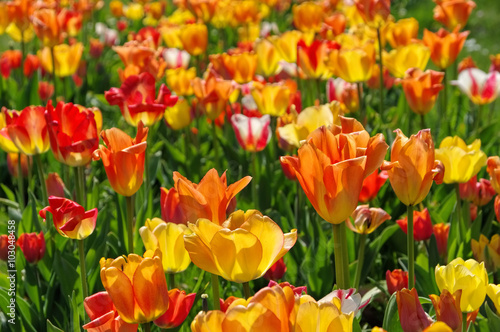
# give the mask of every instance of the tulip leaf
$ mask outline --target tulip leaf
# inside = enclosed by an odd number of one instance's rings
[[[396,332],[403,332],[399,319],[398,309],[396,297],[396,292],[390,298],[387,304],[386,309],[384,315],[383,323],[382,327],[387,331]]]
[[[75,331],[80,331],[81,324],[80,323],[79,308],[80,296],[77,297],[75,294],[75,291],[73,291],[71,296],[68,296],[71,307],[70,326],[72,326],[72,330]],[[83,303],[81,303],[82,308],[83,307]]]
[[[70,296],[75,288],[77,281],[79,281],[79,275],[77,271],[78,261],[74,256],[66,254],[62,254],[57,250],[54,255],[54,265],[53,263],[54,270],[61,284],[62,293],[66,296]]]
[[[15,195],[12,190],[7,187],[7,186],[2,183],[3,184],[0,184],[1,187],[5,193],[7,197],[10,201],[16,202],[17,200]]]
[[[436,238],[434,234],[432,234],[429,244],[428,249],[428,270],[433,272],[435,268],[439,263],[440,256],[438,251]]]
[[[49,319],[47,319],[47,332],[64,332],[63,330],[55,326],[51,323]]]
[[[485,307],[488,320],[488,324],[490,332],[491,331],[500,331],[500,318],[489,306],[488,302],[486,302]]]
[[[39,289],[40,277],[36,275],[39,273],[36,266],[30,264],[26,264],[25,268],[25,272],[24,287],[26,292],[33,303],[37,311],[40,313],[42,312],[41,307],[42,303],[41,302],[41,295],[42,289]]]

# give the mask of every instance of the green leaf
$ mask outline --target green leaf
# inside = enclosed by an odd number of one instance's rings
[[[61,288],[64,296],[70,296],[74,290],[76,284],[79,279],[79,275],[77,272],[78,260],[74,256],[61,254],[59,251],[55,251],[54,258],[54,263],[53,267],[56,274],[61,284]]]
[[[71,296],[69,297],[69,301],[71,304],[71,322],[72,330],[75,331],[80,331],[81,327],[80,322],[79,309],[79,305],[80,300],[77,300],[77,296],[75,296],[75,292],[73,291]],[[83,306],[83,302],[81,305]]]
[[[489,306],[488,302],[487,301],[485,307],[488,320],[488,324],[490,332],[491,331],[500,331],[500,318]]]
[[[64,332],[63,330],[55,326],[51,323],[49,319],[47,319],[47,332]]]
[[[399,317],[396,297],[396,293],[394,293],[389,300],[384,314],[383,325],[382,327],[387,331],[396,332],[403,332],[401,325],[399,321]]]
[[[1,187],[5,193],[8,199],[14,202],[17,202],[16,197],[12,190],[7,187],[6,185],[2,184],[0,184]]]

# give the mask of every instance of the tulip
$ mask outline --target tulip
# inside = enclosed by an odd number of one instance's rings
[[[436,152],[436,158],[440,160],[444,165],[445,169],[443,181],[445,183],[464,183],[468,181],[479,172],[479,171],[486,163],[487,158],[485,153],[480,150],[481,142],[478,138],[472,144],[468,145],[458,136],[444,138]]]
[[[477,182],[477,176],[473,176],[468,182],[460,184],[460,197],[469,201],[473,202],[474,205],[479,206],[483,206],[489,203],[495,195],[496,193],[493,187],[489,181],[485,179],[481,179]]]
[[[162,55],[167,64],[168,69],[174,69],[182,67],[183,68],[187,69],[189,65],[190,58],[190,54],[186,51],[175,48],[167,48],[163,51]]]
[[[35,32],[40,40],[44,46],[50,47],[54,47],[55,45],[60,44],[61,36],[61,28],[58,22],[57,14],[55,9],[43,8],[35,11],[32,19]]]
[[[412,206],[420,203],[427,195],[430,189],[433,180],[439,184],[442,182],[443,171],[443,166],[441,162],[434,157],[434,145],[429,128],[419,131],[417,135],[412,135],[409,139],[403,134],[401,130],[396,129],[397,137],[392,146],[391,153],[391,162],[385,162],[381,169],[388,171],[389,179],[394,190],[399,200],[404,204],[408,206]],[[420,156],[416,160],[414,156]]]
[[[40,66],[40,62],[37,56],[32,54],[27,54],[25,61],[24,59],[23,72],[24,76],[30,78],[35,71],[37,71]]]
[[[196,76],[196,68],[194,67],[187,69],[181,67],[174,69],[167,69],[166,74],[166,80],[167,84],[177,96],[189,96],[193,94],[193,90],[191,82]]]
[[[121,1],[116,0],[112,0],[109,4],[111,15],[112,15],[117,18],[119,18],[123,16],[123,2]]]
[[[490,284],[487,287],[487,294],[488,296],[492,301],[495,306],[497,313],[500,314],[500,285]]]
[[[352,331],[352,326],[354,317],[354,313],[347,314],[343,312],[337,307],[336,303],[329,302],[313,301],[301,303],[297,311],[295,327],[295,331],[299,332],[314,331]]]
[[[329,73],[326,65],[323,60],[326,58],[327,48],[328,47],[327,43],[323,41],[315,40],[308,46],[305,41],[301,39],[297,45],[297,64],[299,68],[303,71],[307,78],[312,79],[316,79],[328,77]]]
[[[346,16],[342,13],[337,12],[329,16],[325,17],[320,33],[321,37],[326,40],[334,40],[336,36],[341,35],[345,30],[347,22]]]
[[[411,68],[418,68],[424,71],[430,56],[430,49],[421,43],[413,43],[406,46],[403,46],[390,51],[389,53],[385,52],[383,54],[383,63],[389,70],[392,75],[398,78],[403,78],[407,70]]]
[[[469,56],[464,58],[459,62],[457,67],[458,73],[460,73],[465,70],[468,69],[473,68],[477,68],[477,66],[471,56]]]
[[[1,234],[3,235],[0,235],[0,260],[7,261],[8,259],[9,253],[9,249],[8,249],[10,241],[9,240],[9,236],[5,234]],[[15,237],[13,234],[11,238],[12,238],[14,243],[15,243]],[[16,247],[11,247],[14,248]]]
[[[17,241],[16,245],[20,248],[24,255],[28,263],[35,264],[42,260],[44,256],[46,248],[46,244],[43,232],[38,233],[24,233],[20,235]]]
[[[384,140],[383,135],[379,134],[372,139],[357,120],[341,117],[342,126],[332,128],[331,130],[321,127],[313,132],[306,143],[299,148],[298,157],[281,157],[284,161],[289,163],[294,169],[298,179],[305,191],[307,196],[321,217],[333,224],[338,224],[348,218],[356,206],[362,185],[362,180],[379,166],[388,147]],[[340,179],[345,177],[356,180],[348,187],[336,187],[341,185]],[[367,149],[364,155],[352,155],[357,148]],[[344,143],[338,143],[343,142],[345,136],[348,140]],[[334,183],[333,188],[328,184]],[[315,179],[324,179],[319,182]]]
[[[379,27],[387,20],[390,14],[390,0],[355,0],[354,2],[357,10],[366,23]]]
[[[457,27],[464,28],[472,11],[476,6],[475,1],[465,0],[433,0],[437,5],[434,9],[434,19],[439,22],[446,26],[449,30],[453,30]]]
[[[275,75],[279,68],[279,62],[281,59],[280,55],[277,49],[269,39],[263,39],[255,43],[254,49],[257,56],[257,62],[256,73],[265,77],[269,77]]]
[[[380,67],[377,63],[373,68],[372,73],[372,77],[366,82],[368,87],[372,89],[380,89],[381,78],[380,77]],[[395,82],[395,78],[391,76],[390,75],[389,71],[384,65],[383,76],[383,87],[386,89],[391,89]]]
[[[363,184],[359,198],[359,202],[365,203],[374,199],[377,195],[381,188],[385,183],[388,178],[388,173],[385,171],[378,172],[378,170],[376,170],[363,180]]]
[[[408,272],[398,269],[392,270],[394,271],[387,270],[386,275],[386,279],[387,289],[389,293],[391,295],[397,291],[399,292],[403,289],[408,287]]]
[[[138,21],[142,19],[144,15],[144,8],[142,4],[138,3],[130,3],[129,5],[123,8],[124,16],[133,21]]]
[[[460,306],[461,296],[462,292],[460,289],[453,294],[444,289],[440,296],[435,295],[431,294],[430,297],[434,307],[436,314],[436,319],[447,324],[453,331],[461,331],[462,325],[462,314]]]
[[[186,295],[185,291],[180,291],[178,288],[169,290],[168,294],[169,298],[169,305],[167,311],[161,316],[155,320],[154,319],[154,324],[158,326],[163,329],[170,329],[175,328],[179,326],[184,322],[188,315],[195,301],[196,293],[193,293]]]
[[[419,332],[431,325],[432,321],[429,316],[425,312],[420,303],[417,292],[415,288],[409,290],[405,288],[400,291],[398,291],[396,296],[397,298],[398,310],[401,326],[405,332]]]
[[[18,116],[17,112],[9,111],[3,107],[0,112],[0,148],[7,153],[19,153],[19,150],[13,142],[9,135],[8,130],[8,126],[13,118]]]
[[[154,76],[157,79],[161,78],[165,72],[167,66],[163,58],[159,56],[159,51],[153,49],[147,41],[143,43],[133,40],[126,43],[122,46],[113,46],[113,50],[117,52],[125,66],[124,71],[120,68],[118,69],[118,73],[122,82],[129,76],[134,75],[139,75],[142,73],[147,72]]]
[[[222,112],[225,109],[230,96],[234,88],[234,84],[230,81],[218,79],[214,75],[210,75],[205,81],[199,78],[195,78],[192,82],[193,87],[193,91],[199,103],[199,105],[203,112],[207,114],[208,118],[211,120],[217,119]]]
[[[187,100],[183,98],[179,98],[176,104],[172,106],[167,108],[164,114],[164,118],[166,123],[168,127],[174,130],[179,130],[184,128],[188,126],[192,121],[191,106]]]
[[[296,30],[292,30],[290,31],[286,31],[281,35],[275,39],[273,41],[276,47],[280,54],[280,58],[284,59],[287,63],[295,63],[297,60],[297,46],[302,37],[302,33]]]
[[[424,332],[453,332],[453,331],[446,323],[437,321],[433,323],[429,326],[422,331]]]
[[[130,324],[125,322],[119,315],[109,295],[106,291],[99,292],[84,299],[84,308],[91,321],[81,327],[90,332],[110,331],[131,332],[136,332],[138,329],[138,324]]]
[[[21,66],[22,54],[20,51],[16,50],[8,50],[4,52],[3,52],[0,58],[0,70],[2,75],[6,80],[10,75],[11,70],[19,68]]]
[[[183,48],[192,56],[197,56],[202,54],[206,52],[208,41],[208,33],[207,26],[203,24],[199,23],[185,24],[180,31],[180,39],[182,43]]]
[[[247,26],[252,23],[257,23],[260,21],[261,17],[260,9],[257,1],[253,0],[240,0],[242,1],[232,2],[231,1],[232,13],[234,17],[234,21],[241,25],[245,25]]]
[[[441,257],[446,257],[447,253],[448,237],[450,228],[450,224],[449,224],[440,223],[438,224],[433,225],[433,233],[436,239],[438,252],[439,253]]]
[[[306,1],[298,5],[295,5],[292,10],[293,14],[293,23],[295,27],[299,30],[303,32],[318,32],[320,31],[324,16],[325,15],[324,10],[320,5],[314,2],[310,1]]]
[[[139,231],[145,246],[146,250],[153,250],[160,249],[162,253],[162,263],[165,273],[180,273],[187,269],[190,263],[190,261],[188,253],[184,247],[184,241],[183,237],[186,232],[187,228],[184,224],[167,223],[158,218],[146,219],[146,226],[141,227]]]
[[[163,271],[161,259],[161,252],[158,248],[154,253],[151,251],[146,251],[144,258],[135,254],[130,254],[126,257],[122,256],[115,259],[110,259],[101,258],[100,263],[101,268],[100,273],[102,283],[112,300],[121,318],[127,323],[144,323],[152,321],[160,317],[167,311],[169,303],[169,298],[166,280]]]
[[[243,149],[252,152],[262,151],[266,147],[270,140],[272,135],[270,125],[271,120],[269,115],[265,115],[259,118],[257,117],[248,117],[242,114],[234,114],[231,118],[231,123],[235,132],[238,142]]]
[[[458,75],[458,79],[450,82],[452,85],[456,85],[463,93],[467,95],[474,104],[481,105],[489,104],[497,98],[499,92],[500,78],[500,73],[494,72],[486,73],[479,69],[475,68],[471,68],[463,71]]]
[[[291,233],[283,234],[279,226],[268,217],[255,210],[250,210],[246,212],[240,210],[231,214],[227,220],[220,226],[207,219],[200,219],[194,224],[187,224],[194,234],[184,235],[185,246],[194,264],[206,271],[221,276],[227,280],[242,283],[259,278],[287,252],[294,245],[297,238],[297,231],[292,229]]]
[[[381,208],[371,208],[367,205],[359,205],[356,209],[351,216],[354,222],[354,226],[348,218],[347,222],[347,227],[353,231],[359,234],[369,234],[376,230],[384,221],[392,219],[391,216]]]
[[[423,241],[427,240],[432,236],[433,232],[433,228],[429,212],[426,207],[422,212],[417,211],[413,211],[414,217],[414,227],[413,236],[416,241]],[[397,223],[403,231],[407,234],[407,216],[403,219],[397,220]]]
[[[386,37],[392,48],[396,49],[401,46],[405,46],[411,44],[412,40],[417,38],[418,33],[419,25],[418,21],[414,18],[410,17],[398,21],[389,25],[389,29]]]
[[[98,212],[97,208],[87,211],[80,205],[68,199],[62,197],[50,196],[49,199],[49,205],[40,211],[39,214],[45,221],[47,212],[50,212],[53,216],[53,221],[57,231],[63,236],[68,238],[80,240],[84,239],[93,233],[96,225],[96,221]]]
[[[76,43],[72,45],[62,44],[56,45],[52,48],[55,60],[55,75],[58,77],[65,77],[73,75],[77,71],[83,51],[83,43]],[[36,53],[44,70],[50,73],[53,73],[53,65],[51,49],[46,47]]]
[[[218,4],[218,0],[188,0],[188,5],[191,11],[193,11],[197,18],[201,20],[206,23],[210,22],[216,11]]]
[[[283,257],[282,257],[267,270],[263,277],[268,280],[272,280],[276,281],[282,279],[287,269],[286,265],[284,261]]]
[[[20,165],[21,173],[22,177],[28,177],[29,170],[28,169],[28,159],[29,157],[23,154],[15,153],[8,153],[6,158],[7,168],[10,175],[17,179],[19,175],[20,175],[18,169],[19,171],[19,165]],[[20,159],[20,164],[19,162],[19,157]]]
[[[132,32],[129,35],[129,40],[135,40],[139,42],[143,45],[149,45],[151,48],[156,49],[158,48],[160,40],[160,33],[154,28],[149,26],[141,29],[136,33]]]
[[[431,54],[430,56],[433,63],[441,69],[445,69],[454,63],[464,44],[469,32],[467,31],[459,33],[457,28],[451,33],[441,28],[437,33],[433,33],[426,29],[424,31],[423,41],[426,46],[429,47]]]
[[[272,116],[281,116],[285,113],[290,102],[290,95],[291,93],[290,88],[283,84],[279,83],[274,84],[256,85],[254,89],[252,89],[251,94],[256,104],[257,108],[261,114],[268,114]]]
[[[359,109],[360,105],[360,97],[359,92],[361,92],[361,87],[358,92],[358,84],[354,83],[349,83],[339,77],[334,79],[330,78],[327,82],[327,98],[328,102],[337,101],[341,103],[342,111],[346,113],[355,112]]]
[[[144,128],[142,122],[139,122],[136,138],[134,140],[121,130],[114,128],[102,131],[101,136],[107,147],[100,145],[99,149],[94,151],[93,156],[94,160],[102,159],[105,170],[109,181],[112,187],[118,194],[129,197],[136,193],[139,189],[143,182],[144,164],[147,144],[146,140],[147,138],[148,128]],[[127,164],[127,168],[122,166]]]
[[[232,79],[238,83],[242,84],[250,82],[254,78],[257,65],[257,55],[253,53],[247,52],[240,53],[232,54],[222,53],[222,61],[225,68],[227,72]]]
[[[495,197],[494,206],[494,210],[496,215],[497,221],[500,221],[500,195],[498,195]],[[500,264],[499,265],[500,267]]]
[[[66,189],[64,183],[60,177],[58,173],[49,173],[47,178],[46,180],[47,192],[49,196],[64,197],[65,197],[65,191]]]
[[[500,157],[496,156],[492,156],[487,159],[487,172],[488,172],[490,176],[491,184],[496,192],[496,193],[500,195]]]
[[[486,249],[489,244],[489,240],[487,237],[482,234],[480,234],[479,241],[475,239],[471,239],[471,247],[473,254],[474,258],[479,262],[484,262],[487,268],[492,268],[491,259],[488,254],[487,256],[486,253]]]
[[[497,55],[490,55],[490,59],[491,63],[489,70],[489,72],[500,71],[500,54],[495,54]],[[475,65],[474,67],[476,67]]]
[[[43,81],[39,81],[38,85],[38,89],[37,91],[39,96],[42,101],[43,102],[47,102],[54,94],[55,90],[54,85],[48,82]]]
[[[162,204],[162,217],[166,221],[170,222],[187,224],[188,221],[194,223],[197,219],[202,218],[210,220],[220,226],[226,220],[226,212],[237,193],[247,186],[252,177],[248,176],[228,186],[227,187],[226,172],[220,177],[215,169],[210,169],[198,184],[193,183],[177,172],[173,173],[174,187],[169,190],[162,188],[161,206]],[[214,196],[214,192],[219,193]]]
[[[80,110],[76,104],[59,102],[54,109],[51,101],[49,101],[45,115],[52,150],[56,160],[67,165],[75,167],[87,165],[91,160],[93,151],[97,149],[99,141],[97,133],[97,127],[93,112],[88,109]]]
[[[372,75],[372,70],[375,63],[375,48],[373,43],[366,43],[357,48],[342,47],[338,50],[333,50],[329,55],[329,69],[342,79],[350,83],[366,82]]]
[[[66,34],[71,37],[76,37],[79,33],[82,27],[82,23],[83,17],[82,13],[76,8],[73,10],[69,10],[64,8],[60,10],[57,16],[57,21],[59,28],[61,32]]]
[[[45,108],[41,106],[28,106],[19,113],[13,113],[5,112],[8,136],[20,152],[27,155],[36,155],[44,153],[50,148],[49,141],[49,137],[47,128],[47,124],[44,117]]]
[[[209,312],[200,311],[196,316],[190,326],[192,332],[218,331],[222,331],[222,323],[226,315],[221,311],[215,310],[213,311],[207,311]]]
[[[104,44],[98,39],[91,38],[90,41],[90,46],[89,53],[91,57],[95,59],[99,59],[104,49]]]
[[[462,294],[460,302],[460,307],[462,312],[472,312],[479,308],[485,300],[486,292],[486,288],[488,284],[488,275],[483,263],[479,263],[472,259],[465,261],[461,258],[457,258],[445,266],[437,265],[435,271],[436,284],[441,292],[445,289],[452,293],[462,289]]]
[[[382,328],[375,326],[377,327],[373,327],[371,331],[372,332],[388,332]]]
[[[493,266],[496,271],[500,268],[500,234],[496,234],[492,236],[488,245],[488,253],[493,262]]]
[[[404,93],[411,110],[420,115],[425,115],[434,107],[438,94],[445,86],[441,83],[444,78],[444,73],[430,70],[423,72],[417,68],[411,68],[406,73],[404,77],[401,81]]]

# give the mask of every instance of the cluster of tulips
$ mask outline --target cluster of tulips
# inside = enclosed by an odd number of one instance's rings
[[[425,29],[419,41],[419,22],[413,17],[394,20],[390,0],[314,1],[240,0],[111,1],[85,0],[51,1],[15,0],[0,2],[0,33],[13,46],[0,52],[0,143],[3,173],[0,177],[0,271],[17,271],[14,296],[4,273],[0,277],[0,326],[2,331],[157,331],[164,329],[200,331],[363,331],[500,331],[500,197],[499,116],[494,102],[500,92],[500,55],[492,55],[488,73],[478,68],[470,56],[457,61],[470,31],[464,30],[477,4],[469,0],[434,0],[434,20],[444,27],[435,32]],[[17,256],[11,261],[7,220],[15,220]],[[14,302],[17,314],[10,318],[7,304]]]

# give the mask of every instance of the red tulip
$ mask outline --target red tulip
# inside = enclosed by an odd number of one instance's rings
[[[2,76],[6,79],[10,76],[11,69],[15,69],[20,67],[21,65],[22,55],[20,51],[18,50],[5,50],[7,51],[3,52],[0,58],[0,71]]]
[[[464,183],[460,183],[460,197],[465,200],[471,201],[478,206],[483,206],[489,203],[496,193],[490,181],[485,179],[477,180],[477,176],[473,176],[468,182]]]
[[[422,241],[426,240],[430,238],[433,232],[433,228],[429,212],[426,207],[422,212],[417,211],[413,211],[414,217],[414,237],[415,241]],[[396,221],[406,235],[407,232],[407,217]]]
[[[136,332],[138,329],[138,324],[130,324],[123,321],[119,315],[109,295],[106,291],[104,291],[92,295],[84,299],[84,307],[91,321],[91,322],[81,326],[86,330],[93,332],[103,332],[107,331],[112,332]]]
[[[46,181],[47,192],[49,196],[64,197],[65,197],[65,187],[64,183],[60,177],[58,173],[49,173],[47,178]]]
[[[43,102],[45,102],[50,99],[53,95],[54,93],[54,88],[53,84],[44,81],[40,81],[38,84],[38,94],[40,98]]]
[[[439,253],[442,257],[446,257],[447,253],[447,248],[448,238],[450,226],[449,224],[439,223],[440,224],[435,224],[433,227],[433,232],[435,236],[437,244],[438,251]]]
[[[282,257],[265,273],[263,277],[268,280],[272,280],[276,281],[282,279],[287,269],[283,257]]]
[[[165,329],[169,329],[174,328],[182,324],[187,317],[194,303],[196,293],[192,293],[187,295],[184,291],[180,291],[179,289],[175,288],[168,291],[169,299],[169,303],[168,310],[164,314],[154,321],[154,323],[161,328]]]
[[[5,234],[1,235],[0,236],[0,260],[6,261],[8,260],[8,256],[9,236]]]
[[[37,55],[29,54],[28,54],[24,62],[23,71],[25,77],[30,78],[35,71],[37,71],[40,66],[40,61]]]
[[[386,275],[386,280],[388,292],[391,294],[395,293],[396,291],[400,291],[404,288],[408,288],[408,272],[398,269],[392,270],[394,271],[387,270]]]
[[[420,332],[430,325],[432,321],[428,315],[424,311],[420,303],[416,289],[414,287],[411,291],[406,288],[397,292],[397,297],[398,311],[400,319],[401,326],[405,332]]]
[[[95,229],[98,210],[95,208],[86,212],[83,207],[76,203],[68,199],[60,197],[50,196],[48,200],[50,205],[41,210],[39,214],[45,221],[47,212],[52,212],[54,224],[57,230],[62,236],[80,240],[84,239],[90,235]]]
[[[25,233],[20,236],[17,241],[17,246],[22,250],[27,262],[35,264],[42,259],[45,253],[46,245],[43,232],[38,233],[40,234],[34,233]]]
[[[11,113],[5,111],[7,126],[7,132],[15,146],[23,153],[29,155],[41,154],[47,151],[50,147],[49,142],[49,138],[46,121],[44,116],[45,108],[41,106],[28,106],[19,113],[15,112]]]
[[[375,170],[374,172],[364,179],[362,188],[359,197],[359,201],[364,203],[373,200],[376,196],[381,188],[384,184],[388,178],[388,171],[381,171]]]

